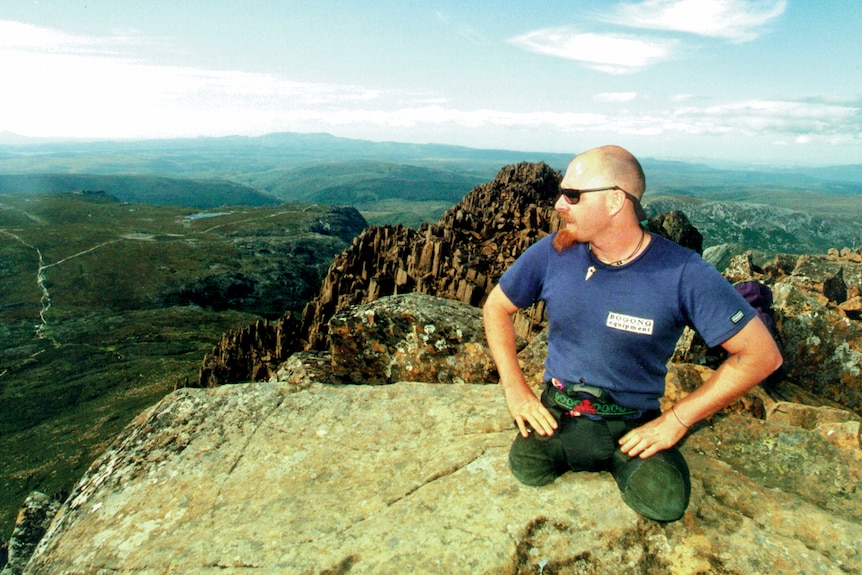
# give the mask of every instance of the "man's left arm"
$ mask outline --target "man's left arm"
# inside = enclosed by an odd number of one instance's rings
[[[765,379],[782,365],[782,359],[780,351],[767,327],[758,317],[754,317],[740,331],[721,344],[729,354],[727,358],[703,385],[668,409],[657,418],[631,431],[620,439],[621,450],[631,456],[646,458],[677,443],[692,425],[725,407]]]

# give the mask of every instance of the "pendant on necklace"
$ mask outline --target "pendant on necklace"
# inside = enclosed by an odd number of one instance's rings
[[[589,280],[595,272],[596,271],[596,267],[594,266],[590,266],[587,271],[585,278],[585,281]]]

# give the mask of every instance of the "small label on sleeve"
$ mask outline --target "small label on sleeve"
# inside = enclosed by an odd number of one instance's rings
[[[733,324],[737,324],[738,323],[743,319],[745,315],[743,311],[739,309],[730,319]]]

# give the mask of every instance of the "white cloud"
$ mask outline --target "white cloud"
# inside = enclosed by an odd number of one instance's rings
[[[333,127],[351,125],[371,125],[392,127],[443,126],[455,126],[467,128],[480,128],[495,127],[536,129],[541,130],[553,126],[564,130],[578,128],[598,128],[606,122],[606,117],[601,114],[590,113],[526,112],[515,112],[487,109],[464,110],[436,105],[405,107],[388,110],[356,108],[336,110],[308,110],[302,114],[302,119],[306,121],[310,120]],[[287,112],[281,116],[285,121],[298,116],[293,112]]]
[[[800,142],[817,142],[827,145],[862,145],[862,118],[858,107],[836,105],[827,103],[778,100],[752,100],[748,101],[732,102],[701,108],[693,107],[677,109],[673,115],[673,122],[668,124],[677,132],[698,135],[734,134],[741,138],[753,138],[764,136],[783,138]]]
[[[658,101],[633,91],[601,92],[592,97],[597,104],[568,112],[520,111],[516,109],[462,109],[439,94],[392,92],[360,86],[296,82],[279,75],[156,65],[136,57],[134,47],[145,41],[137,36],[86,39],[0,21],[0,74],[5,86],[0,92],[0,130],[31,136],[60,137],[137,138],[240,134],[252,135],[278,131],[330,131],[334,134],[414,141],[418,138],[447,138],[482,146],[481,141],[517,149],[528,140],[537,148],[559,140],[568,148],[585,138],[662,136],[664,140],[752,140],[765,137],[771,141],[810,142],[809,149],[819,145],[850,155],[862,147],[862,100],[838,94],[791,101],[759,99],[716,103],[701,94],[676,94],[660,105],[647,106]],[[635,39],[581,34],[559,30],[536,32],[521,38],[522,45],[594,65],[632,71],[669,55],[674,45],[661,45],[651,54],[630,54],[649,46]],[[608,104],[627,104],[604,113]]]
[[[738,41],[749,41],[755,39],[765,26],[783,14],[787,5],[787,0],[647,0],[637,3],[621,3],[606,15],[606,20],[622,25],[639,28],[683,32]]]
[[[671,97],[671,101],[676,103],[688,101],[697,98],[693,94],[685,93],[679,93],[681,94],[676,94]]]
[[[145,37],[132,30],[110,36],[85,36],[70,34],[57,30],[14,21],[0,20],[0,51],[10,51],[33,53],[117,56],[121,54],[129,55],[132,48],[146,47],[150,49],[159,48],[167,50],[173,48],[155,39]]]
[[[621,103],[630,102],[636,100],[638,96],[636,92],[603,92],[595,95],[593,99],[596,101],[603,102]]]
[[[589,67],[603,72],[619,74],[635,72],[667,59],[672,55],[677,44],[674,40],[647,38],[624,34],[610,34],[582,33],[569,28],[540,29],[514,38],[510,41],[517,46],[536,53],[578,61]]]
[[[564,113],[554,112],[516,112],[486,109],[464,110],[439,105],[407,107],[388,110],[371,108],[306,111],[302,113],[302,120],[335,129],[347,126],[367,126],[418,129],[440,128],[482,130],[510,129],[541,134],[586,134],[626,136],[651,136],[662,135],[672,138],[692,136],[710,137],[731,136],[741,139],[764,136],[832,145],[838,144],[862,146],[862,123],[858,108],[792,101],[766,100],[751,100],[707,106],[695,106],[650,110],[615,110],[611,113],[581,112]],[[283,121],[290,122],[298,119],[297,113],[291,112],[281,116]]]
[[[53,30],[13,21],[0,21],[0,49],[30,49],[42,51],[54,51],[60,49],[66,50],[76,46],[80,49],[86,47],[88,43],[81,38]]]
[[[276,112],[306,108],[354,105],[379,99],[383,92],[358,86],[296,82],[269,74],[150,64],[134,55],[135,49],[147,42],[138,36],[84,37],[15,22],[0,21],[0,75],[6,88],[0,91],[0,130],[35,136],[120,137],[152,137],[205,134],[230,129],[240,132],[266,131],[266,121]]]
[[[665,32],[682,32],[740,42],[753,40],[761,34],[766,26],[784,13],[788,0],[646,0],[637,3],[629,2],[620,3],[604,13],[593,15],[598,20],[625,28],[650,29]],[[681,47],[680,41],[665,37],[650,37],[626,33],[606,33],[584,32],[572,27],[559,27],[532,31],[509,40],[515,45],[532,52],[577,61],[589,68],[610,74],[621,74],[637,72],[671,58]]]

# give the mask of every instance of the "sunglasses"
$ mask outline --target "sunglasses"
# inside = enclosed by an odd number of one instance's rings
[[[580,199],[580,195],[586,193],[603,191],[616,190],[622,191],[623,193],[637,205],[639,201],[638,199],[620,187],[618,186],[613,186],[607,187],[585,189],[570,189],[560,188],[560,192],[563,198],[568,204],[573,205],[578,203]]]

